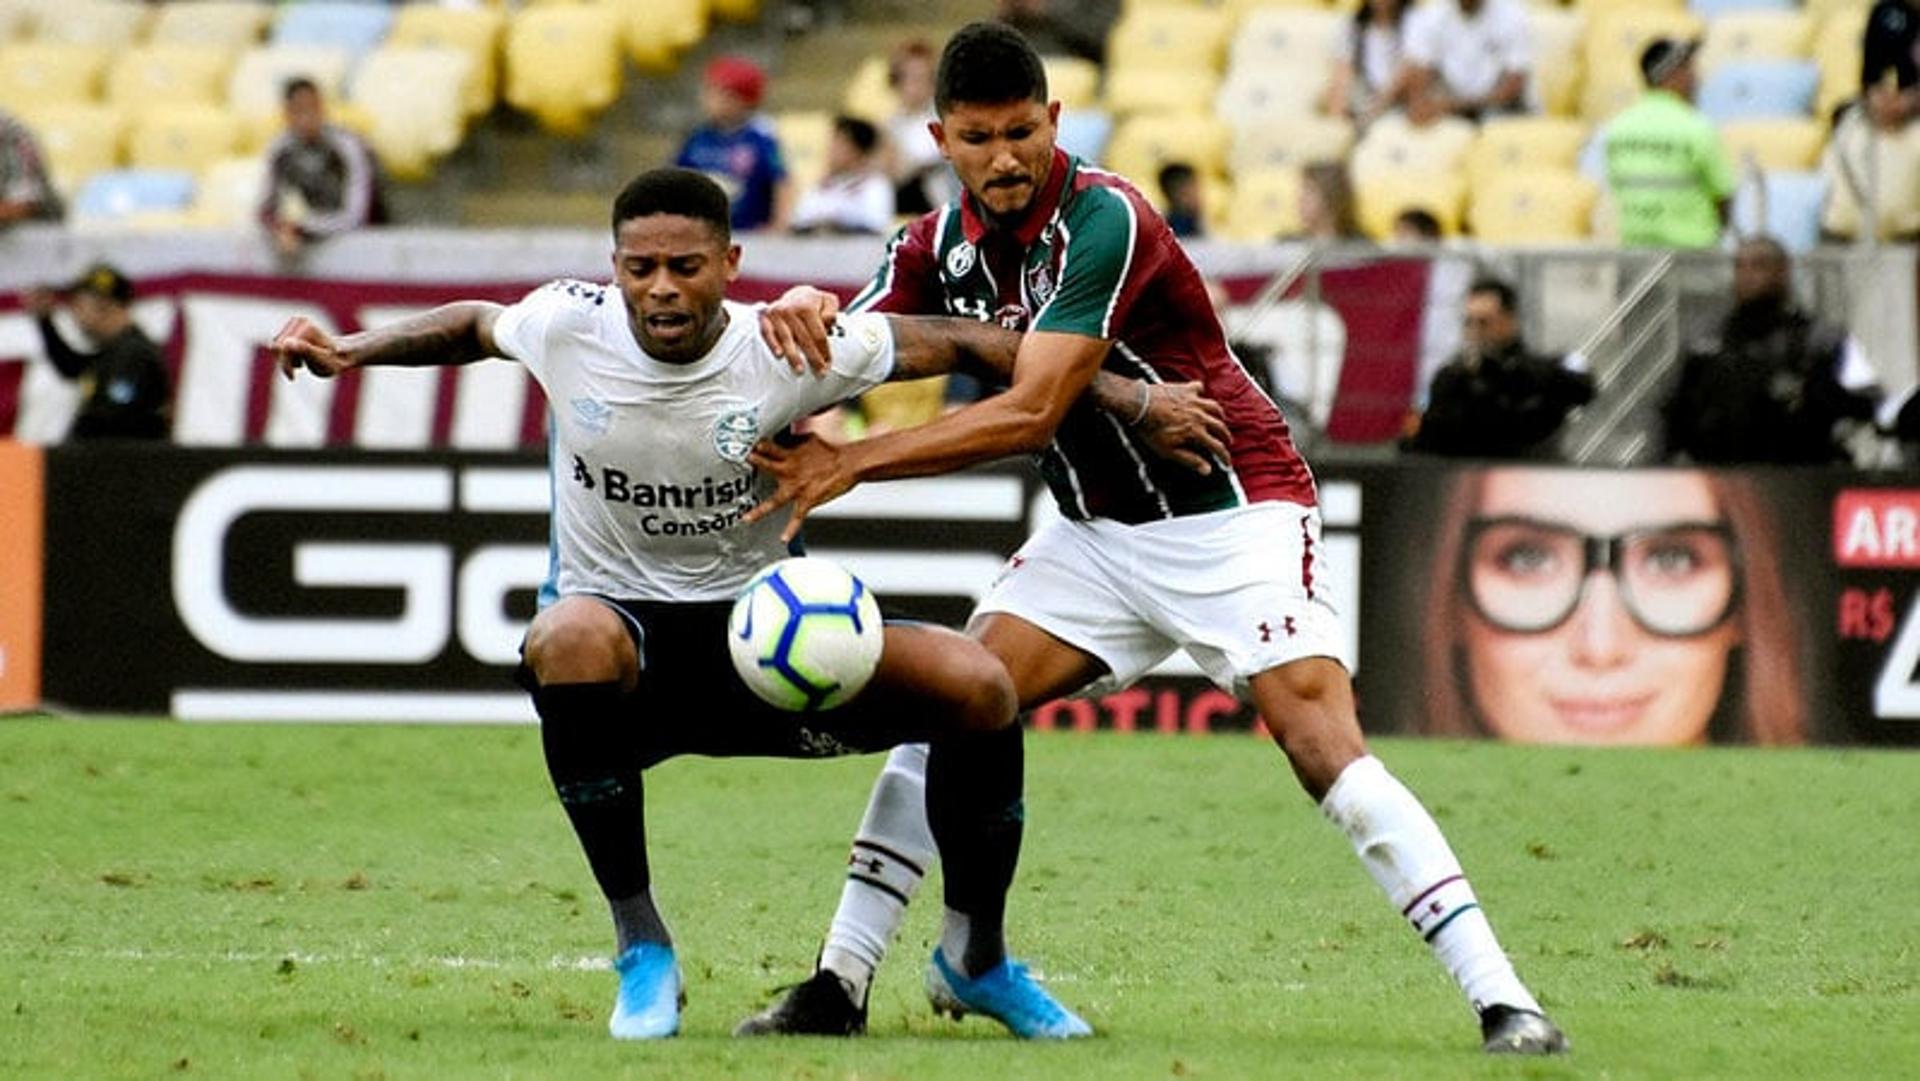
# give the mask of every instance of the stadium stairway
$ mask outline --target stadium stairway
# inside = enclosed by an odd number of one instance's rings
[[[825,23],[797,36],[787,37],[780,3],[767,3],[761,21],[748,25],[719,24],[670,76],[649,76],[628,69],[621,99],[601,117],[587,137],[573,141],[544,133],[532,119],[503,107],[492,112],[426,184],[391,186],[390,199],[397,220],[410,223],[510,227],[603,226],[609,198],[618,185],[638,170],[670,162],[684,133],[697,122],[700,72],[709,58],[735,51],[759,59],[769,70],[768,114],[799,110],[838,111],[849,75],[868,57],[883,54],[902,38],[920,34],[937,44],[958,25],[991,14],[993,0],[848,0],[840,5],[822,5],[831,12]]]

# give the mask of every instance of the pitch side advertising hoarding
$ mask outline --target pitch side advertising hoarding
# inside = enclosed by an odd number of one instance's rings
[[[1565,742],[1920,743],[1920,487],[1907,477],[1839,471],[1598,471],[1396,465],[1320,469],[1329,562],[1369,730]],[[164,714],[192,720],[530,721],[531,710],[508,676],[548,564],[546,471],[538,458],[520,454],[287,452],[89,447],[46,452],[43,700],[71,709]],[[1010,464],[956,476],[867,486],[817,513],[806,532],[810,551],[846,562],[879,592],[889,614],[958,625],[1052,502],[1022,465]],[[1248,729],[1252,715],[1178,657],[1135,689],[1036,710],[1035,727],[1200,732]],[[8,596],[27,588],[9,544]]]

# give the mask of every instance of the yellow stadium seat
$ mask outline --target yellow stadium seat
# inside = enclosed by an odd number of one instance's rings
[[[1350,12],[1357,9],[1360,0],[1336,0],[1331,5],[1324,0],[1220,0],[1215,6],[1227,16],[1231,24],[1238,25],[1247,17],[1260,10],[1275,8],[1297,8],[1320,9],[1329,7]]]
[[[0,2],[0,47],[16,39],[29,37],[34,29],[35,12],[28,6],[14,3]]]
[[[1804,14],[1797,12],[1767,11],[1752,12],[1736,11],[1716,16],[1708,22],[1702,48],[1696,62],[1702,75],[1729,61],[1780,59],[1803,59],[1809,56],[1814,24]]]
[[[1237,173],[1231,200],[1218,233],[1226,239],[1247,242],[1269,241],[1300,232],[1299,202],[1302,174],[1298,167],[1284,166]]]
[[[96,97],[109,57],[108,49],[94,46],[25,42],[0,47],[0,106],[23,110],[34,105],[89,102]]]
[[[1589,128],[1583,122],[1559,117],[1494,117],[1484,122],[1466,160],[1467,175],[1471,184],[1478,185],[1506,172],[1517,170],[1573,169],[1590,136]]]
[[[1448,117],[1427,125],[1417,126],[1408,123],[1401,114],[1389,114],[1372,125],[1353,152],[1349,165],[1355,180],[1395,174],[1441,175],[1459,173],[1478,132],[1471,122],[1455,117]]]
[[[1816,33],[1812,54],[1822,72],[1816,100],[1816,115],[1829,116],[1840,104],[1857,96],[1861,90],[1862,44],[1868,13],[1867,9],[1851,8],[1833,12],[1820,26]]]
[[[271,5],[250,0],[173,0],[161,6],[148,36],[149,41],[158,43],[215,45],[236,49],[247,47],[257,42],[263,34],[272,13]]]
[[[1416,208],[1426,210],[1440,223],[1443,234],[1454,235],[1460,231],[1465,184],[1458,173],[1423,174],[1415,172],[1399,172],[1364,178],[1355,177],[1357,212],[1362,229],[1372,239],[1383,242],[1391,237],[1394,220],[1405,210]]]
[[[551,6],[526,9],[515,14],[508,26],[505,51],[506,99],[513,106],[534,115],[547,130],[566,136],[582,136],[592,121],[618,98],[622,76],[617,17],[610,9],[594,6]]]
[[[777,113],[774,120],[782,158],[795,191],[803,191],[815,186],[826,171],[826,151],[831,138],[833,115],[817,109]]]
[[[19,116],[37,136],[56,187],[71,195],[91,174],[119,167],[121,160],[122,137],[126,124],[125,111],[111,105],[46,103],[25,108]]]
[[[1856,12],[1863,18],[1873,5],[1871,0],[1805,0],[1801,10],[1818,26],[1824,25],[1830,17],[1843,13]]]
[[[1822,122],[1805,118],[1773,118],[1730,122],[1719,127],[1721,145],[1729,161],[1738,169],[1750,162],[1762,170],[1806,171],[1816,167],[1827,139],[1827,126]]]
[[[1213,102],[1213,108],[1220,117],[1237,128],[1266,123],[1279,117],[1318,112],[1329,81],[1325,67],[1289,67],[1252,71],[1236,68],[1220,88]]]
[[[220,105],[179,105],[136,109],[127,136],[127,163],[130,167],[198,172],[221,159],[238,153],[245,145],[245,126],[239,118]]]
[[[1532,49],[1534,92],[1543,111],[1556,116],[1573,116],[1578,109],[1583,69],[1581,48],[1586,28],[1586,19],[1581,13],[1557,7],[1532,7],[1527,12],[1530,45]]]
[[[649,74],[669,74],[678,68],[683,53],[706,36],[708,11],[706,0],[602,0],[613,5],[621,20],[625,53],[638,69]]]
[[[1676,11],[1684,10],[1687,5],[1686,0],[1574,0],[1572,7],[1584,14],[1596,18],[1623,12],[1639,12],[1659,10]]]
[[[1042,58],[1049,86],[1049,94],[1052,99],[1060,102],[1065,109],[1082,109],[1094,106],[1098,102],[1101,73],[1099,66],[1083,58],[1060,55],[1049,55]]]
[[[1582,97],[1582,115],[1591,122],[1602,122],[1638,98],[1645,88],[1638,66],[1638,59],[1647,44],[1658,38],[1692,39],[1701,36],[1702,21],[1687,11],[1662,8],[1621,8],[1590,18],[1591,30],[1585,41],[1585,86]]]
[[[1165,69],[1115,69],[1110,69],[1105,91],[1105,107],[1117,119],[1138,113],[1167,111],[1200,112],[1213,107],[1218,78],[1210,71],[1180,71]]]
[[[194,204],[190,213],[196,225],[212,228],[232,228],[254,224],[265,193],[266,170],[264,161],[257,156],[237,156],[223,159],[202,170],[196,188]]]
[[[505,18],[498,10],[486,8],[454,8],[431,4],[406,4],[398,9],[386,44],[407,47],[437,47],[457,49],[467,54],[471,61],[464,86],[465,105],[468,116],[480,116],[489,111],[498,99],[500,43]]]
[[[841,105],[843,112],[878,125],[884,122],[897,108],[897,99],[889,83],[888,60],[885,55],[872,55],[862,61],[843,91]]]
[[[1268,121],[1237,125],[1234,129],[1230,161],[1234,176],[1282,167],[1297,167],[1318,161],[1344,161],[1354,144],[1355,132],[1353,125],[1344,119],[1303,112],[1285,113],[1275,112]]]
[[[758,18],[760,13],[760,0],[708,0],[709,9],[714,17],[736,23],[752,22]]]
[[[127,50],[114,60],[107,72],[107,100],[133,107],[145,107],[158,104],[214,104],[224,101],[235,56],[232,51],[221,47],[185,45],[146,45]]]
[[[271,119],[276,126],[283,110],[285,84],[293,78],[304,77],[314,82],[325,102],[337,102],[343,97],[346,74],[352,62],[352,54],[343,47],[302,45],[270,45],[249,49],[241,54],[228,79],[227,100],[229,107],[252,126]]]
[[[416,182],[430,178],[439,160],[458,147],[465,133],[466,112],[463,89],[472,58],[462,50],[431,46],[415,47],[382,46],[369,53],[361,62],[352,79],[348,100],[371,115],[372,125],[366,137],[385,170],[398,181]]]
[[[1474,236],[1483,243],[1506,244],[1585,242],[1591,235],[1592,214],[1599,193],[1596,185],[1572,170],[1516,169],[1473,183],[1469,219]]]
[[[139,40],[146,28],[151,12],[149,5],[99,0],[79,0],[42,11],[37,21],[37,40],[53,43],[96,45],[116,49],[128,46]]]
[[[1351,29],[1352,20],[1340,13],[1319,8],[1258,8],[1247,15],[1231,39],[1229,70],[1233,75],[1294,73],[1300,81],[1318,80],[1323,86],[1342,40]]]
[[[1203,177],[1223,175],[1230,132],[1222,121],[1208,113],[1162,113],[1136,115],[1118,124],[1106,150],[1103,166],[1144,188],[1153,187],[1160,167],[1168,162],[1179,161],[1192,165]]]
[[[1169,69],[1191,73],[1219,71],[1228,30],[1225,16],[1209,7],[1148,7],[1124,14],[1115,24],[1108,39],[1107,71]]]

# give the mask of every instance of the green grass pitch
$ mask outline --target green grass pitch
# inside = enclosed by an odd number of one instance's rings
[[[531,729],[201,727],[145,722],[0,721],[0,1078],[540,1078],[1035,1079],[1920,1077],[1920,920],[1920,754],[1864,751],[1591,751],[1381,740],[1377,749],[1438,815],[1519,967],[1575,1042],[1568,1060],[1488,1060],[1458,995],[1264,743],[1251,737],[1035,736],[1029,741],[1029,839],[1013,905],[1015,945],[1102,1034],[1078,1046],[1026,1046],[977,1018],[958,1024],[930,1015],[918,984],[938,915],[931,881],[875,991],[869,1038],[736,1042],[727,1031],[776,985],[805,973],[839,889],[841,860],[877,760],[670,762],[648,780],[657,896],[675,926],[691,996],[681,1039],[654,1045],[614,1044],[603,1030],[613,977],[597,964],[611,944],[604,910],[545,779]]]

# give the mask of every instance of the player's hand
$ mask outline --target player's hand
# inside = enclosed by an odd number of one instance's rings
[[[1222,406],[1201,394],[1201,384],[1197,382],[1149,384],[1148,409],[1136,429],[1155,453],[1184,465],[1202,475],[1210,474],[1216,461],[1224,463],[1230,459],[1228,447],[1231,435]]]
[[[828,333],[839,311],[840,303],[836,295],[805,285],[791,287],[778,300],[760,309],[759,327],[763,341],[798,374],[810,369],[817,376],[825,375],[830,368],[831,356]]]
[[[855,485],[855,479],[846,467],[841,445],[809,435],[797,445],[786,448],[766,439],[760,442],[749,455],[748,462],[777,481],[776,491],[745,514],[744,522],[752,523],[769,516],[782,506],[791,505],[792,511],[780,539],[789,544],[798,533],[805,518],[811,510],[843,494]]]
[[[352,367],[352,361],[339,349],[337,340],[305,317],[294,317],[285,324],[269,344],[279,368],[285,378],[292,380],[299,369],[303,368],[322,378],[330,378]]]

